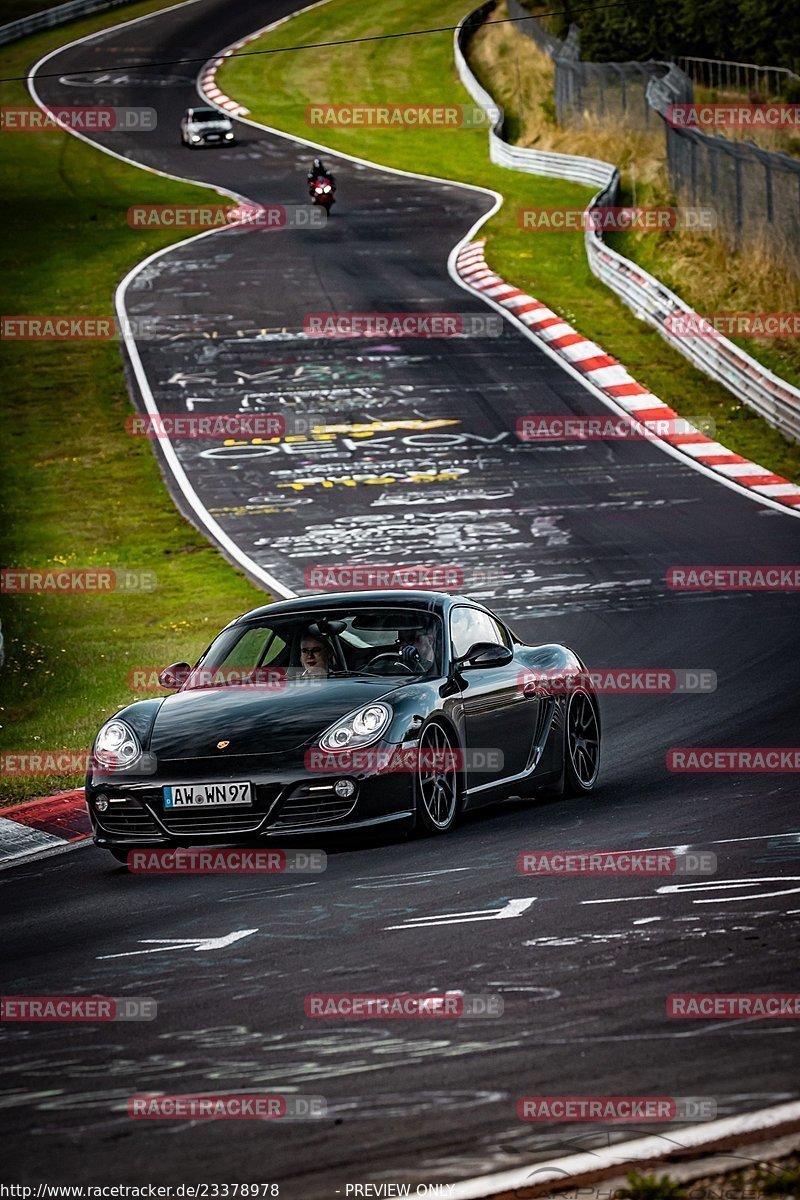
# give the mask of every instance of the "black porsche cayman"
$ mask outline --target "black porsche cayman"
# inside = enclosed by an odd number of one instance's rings
[[[434,834],[448,831],[460,811],[545,789],[568,794],[591,792],[599,768],[600,730],[598,707],[580,659],[563,644],[526,646],[488,609],[472,601],[442,593],[393,591],[328,594],[267,605],[236,618],[218,635],[196,665],[177,663],[161,672],[160,683],[175,693],[134,702],[105,723],[95,740],[85,787],[95,841],[123,861],[133,847],[210,844],[240,845],[283,836],[395,824]]]

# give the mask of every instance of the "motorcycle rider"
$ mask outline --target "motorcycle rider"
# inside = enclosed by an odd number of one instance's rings
[[[335,189],[335,178],[320,158],[315,158],[311,168],[307,174],[308,185],[310,190],[319,178],[326,178],[330,183],[332,188]]]

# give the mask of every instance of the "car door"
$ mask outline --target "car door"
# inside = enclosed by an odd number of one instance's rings
[[[503,666],[464,669],[460,674],[462,700],[466,732],[467,766],[466,775],[468,789],[490,786],[499,779],[523,773],[531,755],[539,699],[524,694],[520,684],[520,668],[515,659]],[[452,610],[450,619],[451,649],[454,659],[463,656],[477,642],[499,643],[514,649],[507,631],[489,614],[473,606],[459,605]],[[475,750],[502,752],[502,770],[486,770]]]

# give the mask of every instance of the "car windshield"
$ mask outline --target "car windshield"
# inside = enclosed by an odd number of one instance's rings
[[[283,614],[245,622],[227,629],[216,639],[184,685],[185,690],[200,687],[242,685],[278,686],[297,681],[322,681],[353,677],[375,679],[390,675],[397,683],[441,674],[443,636],[441,619],[429,611],[387,606],[339,608],[333,605],[328,609]]]
[[[194,109],[190,115],[190,119],[195,122],[227,121],[224,115],[212,109]]]

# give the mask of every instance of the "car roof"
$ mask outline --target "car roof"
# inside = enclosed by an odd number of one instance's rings
[[[443,614],[457,603],[467,603],[481,609],[485,607],[464,597],[428,590],[408,590],[404,589],[345,592],[334,592],[303,596],[262,606],[241,615],[232,624],[258,619],[267,616],[277,616],[293,612],[346,607],[367,607],[377,605],[399,608],[422,608]]]

